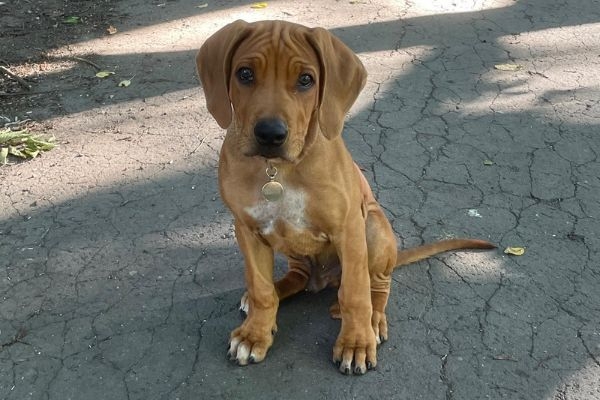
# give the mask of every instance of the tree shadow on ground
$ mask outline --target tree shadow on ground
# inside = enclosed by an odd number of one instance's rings
[[[590,370],[590,360],[597,360],[595,329],[598,325],[597,272],[593,266],[598,260],[597,217],[598,169],[595,155],[600,151],[592,133],[599,126],[588,121],[548,121],[544,113],[526,109],[500,113],[462,108],[495,91],[499,85],[480,78],[494,63],[507,60],[507,53],[494,40],[503,35],[600,21],[596,8],[574,15],[561,13],[552,20],[554,3],[521,0],[510,7],[482,12],[434,16],[335,29],[336,33],[357,51],[396,51],[415,46],[433,46],[432,54],[413,58],[409,70],[375,93],[375,103],[349,120],[346,134],[352,151],[367,171],[398,232],[412,243],[441,237],[445,232],[486,235],[503,244],[527,244],[529,259],[491,259],[484,273],[462,256],[445,257],[398,271],[390,305],[390,324],[396,338],[380,349],[381,368],[358,385],[350,385],[329,366],[328,358],[338,325],[323,317],[331,293],[290,302],[282,310],[280,334],[267,362],[249,369],[235,368],[224,360],[227,332],[238,322],[233,316],[243,285],[238,254],[223,207],[205,208],[216,188],[216,179],[203,181],[207,196],[188,192],[192,177],[187,175],[126,188],[136,200],[125,202],[119,186],[1,221],[0,265],[4,271],[2,314],[8,322],[2,330],[3,343],[22,325],[32,332],[26,342],[5,349],[1,359],[17,368],[56,369],[55,376],[46,380],[29,376],[32,387],[58,395],[64,383],[79,391],[87,389],[93,376],[105,376],[117,398],[125,394],[132,397],[167,396],[205,392],[209,387],[222,397],[234,397],[240,387],[256,394],[266,386],[280,394],[365,395],[372,389],[395,396],[415,397],[424,392],[432,399],[452,394],[463,399],[487,394],[543,398],[566,386],[573,375]],[[107,57],[101,61],[145,72],[143,89],[110,99],[118,104],[136,98],[151,97],[196,86],[192,51]],[[466,63],[459,52],[447,62],[442,58],[463,47],[483,46],[490,64]],[[105,97],[93,95],[89,102],[60,103],[69,114],[104,106]],[[106,93],[105,81],[90,82],[93,93]],[[479,209],[486,219],[468,218],[467,209]],[[35,350],[56,348],[40,362]],[[389,385],[390,376],[409,383],[400,388]],[[548,92],[538,97],[553,101],[563,93]],[[310,379],[312,387],[300,387],[298,376]],[[482,160],[493,159],[495,168],[483,168]],[[481,30],[462,30],[480,20]],[[591,148],[591,156],[582,156],[578,148]],[[83,95],[85,90],[73,87],[73,95]],[[312,320],[311,309],[318,309],[320,314]],[[130,352],[139,352],[139,357],[126,358]],[[566,156],[568,171],[560,169]],[[589,182],[578,187],[573,181]]]

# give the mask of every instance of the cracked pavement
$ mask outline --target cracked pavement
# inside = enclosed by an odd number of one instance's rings
[[[59,147],[33,161],[0,168],[0,399],[190,399],[194,398],[305,399],[592,399],[600,398],[600,47],[600,1],[551,0],[393,1],[271,1],[265,9],[251,9],[248,2],[211,1],[205,8],[191,0],[156,2],[116,0],[109,4],[117,34],[73,39],[49,52],[49,61],[84,56],[117,69],[118,75],[134,79],[126,90],[107,80],[89,79],[91,68],[78,62],[51,74],[38,73],[38,90],[48,91],[47,106],[33,109],[27,115],[57,137]],[[367,85],[347,119],[344,136],[357,162],[363,167],[400,240],[406,247],[451,236],[481,237],[500,245],[497,252],[462,252],[446,254],[395,271],[387,314],[391,338],[378,349],[378,369],[362,377],[342,377],[332,365],[330,353],[340,325],[326,312],[336,293],[302,294],[280,305],[276,340],[264,363],[241,368],[230,363],[225,356],[229,331],[239,324],[238,301],[244,291],[242,259],[235,243],[232,219],[218,197],[216,165],[224,133],[207,113],[194,69],[194,54],[208,35],[238,17],[248,20],[283,19],[330,29],[356,51],[370,73]],[[501,253],[507,245],[527,248],[519,258]],[[3,115],[13,112],[11,101],[1,97]],[[519,66],[510,72],[494,68],[500,63]],[[284,261],[277,259],[277,274],[283,271]]]

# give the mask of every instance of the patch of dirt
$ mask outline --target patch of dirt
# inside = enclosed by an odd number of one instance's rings
[[[75,64],[90,64],[85,61],[67,57],[61,60],[51,59],[52,50],[76,42],[109,34],[107,29],[125,16],[115,13],[116,0],[77,1],[63,0],[17,0],[15,1],[0,1],[0,64],[4,68],[0,72],[0,128],[9,124],[13,127],[25,124],[35,109],[39,120],[63,114],[59,100],[64,94],[61,87],[65,80],[69,79],[63,72],[73,68]],[[86,85],[85,81],[79,80],[78,85]],[[37,130],[43,130],[43,126],[38,126]]]

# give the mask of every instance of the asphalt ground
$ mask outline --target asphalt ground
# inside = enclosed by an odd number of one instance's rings
[[[269,1],[266,8],[250,8],[251,2],[122,0],[107,3],[105,24],[116,26],[118,33],[67,38],[47,52],[47,62],[57,67],[35,72],[38,105],[26,111],[3,97],[2,116],[30,118],[56,137],[59,147],[31,161],[0,167],[0,399],[382,399],[600,399],[600,99],[600,2],[567,0],[427,1]],[[216,171],[219,148],[224,134],[207,112],[195,72],[194,54],[209,34],[239,17],[246,20],[281,19],[330,29],[357,53],[370,73],[367,85],[348,117],[344,134],[351,152],[366,174],[404,247],[449,237],[480,237],[498,244],[498,251],[448,253],[395,271],[387,314],[391,338],[378,349],[378,368],[362,377],[340,375],[330,358],[340,324],[327,315],[336,293],[302,294],[282,304],[278,314],[279,332],[265,362],[241,368],[226,359],[228,333],[241,322],[237,304],[244,291],[242,258],[235,242],[231,217],[218,197]],[[85,58],[117,74],[98,80],[92,67],[73,58]],[[526,249],[520,257],[502,253],[509,245]],[[277,259],[277,274],[285,269],[284,259]],[[116,85],[124,78],[132,81],[126,89]]]

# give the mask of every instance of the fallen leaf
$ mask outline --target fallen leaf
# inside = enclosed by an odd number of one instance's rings
[[[27,148],[31,150],[48,151],[53,149],[57,145],[54,143],[55,139],[53,136],[46,139],[43,139],[37,136],[31,136],[26,139],[26,144]]]
[[[13,146],[8,146],[8,153],[11,155],[22,158],[26,158],[27,156],[26,154],[22,152],[20,148]]]
[[[109,35],[112,35],[118,32],[117,28],[111,25],[106,29],[106,30]]]
[[[494,65],[494,68],[501,71],[515,71],[519,70],[523,68],[521,65],[515,64],[505,63],[507,64],[498,64]]]
[[[504,251],[505,254],[520,256],[524,254],[525,252],[525,248],[521,247],[507,247]]]
[[[258,3],[253,3],[250,7],[254,9],[262,9],[267,7],[267,2],[256,2]]]
[[[31,158],[35,158],[39,154],[40,150],[36,149],[26,149],[25,148],[24,153]]]
[[[115,73],[111,71],[100,71],[96,73],[95,76],[99,78],[103,78],[107,77],[111,75],[114,75]]]
[[[77,16],[67,16],[63,21],[63,23],[68,24],[77,24],[81,22],[81,18]]]
[[[208,3],[203,3],[205,4],[201,4],[195,7],[199,8],[204,8],[208,7]]]
[[[1,148],[0,149],[0,165],[3,165],[7,164],[8,149],[7,147],[3,147]]]
[[[494,162],[491,160],[487,159],[483,161],[483,163],[485,166],[489,166],[494,165]]]
[[[121,87],[128,87],[131,83],[131,81],[129,80],[121,80],[123,81],[119,82],[118,86]]]

